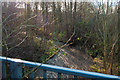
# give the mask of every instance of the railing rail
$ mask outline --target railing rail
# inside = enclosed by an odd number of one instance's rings
[[[70,75],[74,75],[76,79],[76,76],[84,77],[85,78],[96,79],[107,80],[105,79],[110,80],[120,80],[120,76],[117,76],[105,74],[93,72],[86,71],[74,69],[67,68],[58,66],[51,65],[38,63],[34,62],[26,61],[19,59],[8,58],[0,56],[0,61],[2,61],[2,74],[3,78],[6,78],[6,67],[5,63],[8,62],[6,63],[10,63],[11,77],[12,78],[22,78],[23,70],[22,71],[22,66],[27,66],[31,68],[32,69],[38,66],[40,66],[39,69],[43,69],[43,78],[45,79],[47,78],[46,75],[47,74],[46,71],[52,71],[58,73],[58,78],[60,78],[61,73],[67,74]],[[33,77],[34,79],[34,72],[30,75],[32,79]]]

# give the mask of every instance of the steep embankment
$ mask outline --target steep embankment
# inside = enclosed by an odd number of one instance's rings
[[[94,64],[93,60],[90,58],[88,54],[84,53],[81,51],[75,48],[66,47],[64,48],[51,59],[47,62],[48,64],[55,65],[59,66],[66,67],[74,69],[86,70],[87,72],[90,68],[89,67]],[[57,77],[57,74],[53,72],[48,72],[47,76],[50,78]],[[36,73],[36,77],[38,77],[43,76],[39,73],[41,73],[41,70],[38,70]],[[62,77],[67,77],[69,76],[65,76],[65,75]]]
[[[63,49],[62,48],[61,52],[58,53],[58,54],[48,61],[48,64],[56,65],[66,67],[77,69],[85,70],[89,70],[89,66],[92,65],[93,65],[93,63],[92,59],[90,59],[89,55],[86,54],[82,52],[81,51],[74,48],[71,48],[67,47]]]

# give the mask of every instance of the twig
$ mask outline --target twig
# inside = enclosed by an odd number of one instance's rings
[[[88,37],[84,44],[79,48],[82,49],[88,41],[90,38],[91,37]]]
[[[34,16],[28,19],[24,22],[19,25],[20,26],[21,26],[28,21],[36,17],[37,15]],[[13,30],[9,35],[8,34],[6,38],[3,39],[6,39],[12,34],[18,30]],[[21,27],[20,27],[19,30],[23,28]],[[17,27],[18,27],[18,26],[17,25]]]
[[[13,47],[7,50],[8,51],[9,51],[14,48],[17,47],[23,43],[28,36],[26,36],[20,43]]]
[[[113,62],[113,55],[114,57],[113,49],[114,49],[116,44],[118,40],[117,38],[113,45],[110,53],[111,55],[111,61],[109,69],[110,73],[111,74],[112,74],[112,70]]]
[[[2,25],[7,19],[13,15],[17,14],[18,13],[13,13],[11,14],[6,18],[5,19],[0,25]]]

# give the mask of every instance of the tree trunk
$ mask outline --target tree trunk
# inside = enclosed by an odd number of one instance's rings
[[[68,24],[67,17],[68,19],[67,13],[67,9],[66,0],[65,3],[65,24],[64,22],[65,26],[65,29],[67,34],[66,35],[67,39],[68,37]]]
[[[74,7],[73,20],[74,24],[73,27],[74,32],[75,31],[76,19],[76,12],[77,4],[76,0],[75,0]]]
[[[118,75],[120,75],[120,2],[119,0],[118,11]]]
[[[71,0],[70,5],[70,26],[72,30],[73,30],[73,17],[72,12],[73,4],[72,0]],[[72,32],[74,31],[70,31],[71,32],[74,33]],[[71,34],[72,33],[70,33],[70,34]]]
[[[35,15],[38,15],[38,2],[35,2]],[[35,19],[35,25],[37,25],[37,16]]]

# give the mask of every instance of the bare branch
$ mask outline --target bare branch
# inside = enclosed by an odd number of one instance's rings
[[[20,45],[25,41],[28,36],[26,36],[22,41],[15,46],[10,48],[11,49],[6,50],[9,51],[14,48],[19,46]]]
[[[36,17],[38,15],[36,15],[32,17],[27,20],[19,25],[20,26],[21,26],[19,29],[22,29],[22,26],[23,24],[32,19]],[[16,29],[14,30],[8,35],[7,36],[7,37],[3,39],[6,39],[12,35],[13,33],[17,31]],[[17,27],[18,27],[18,26],[17,25]]]

